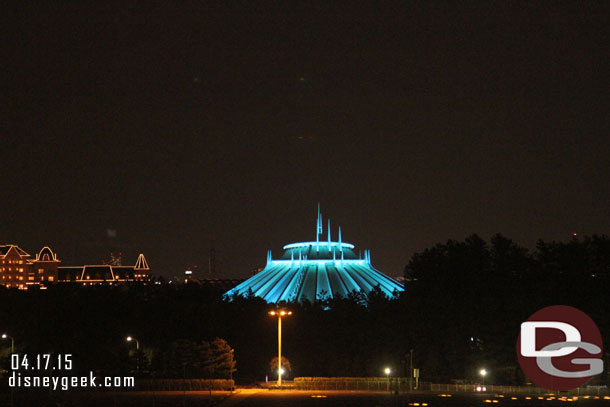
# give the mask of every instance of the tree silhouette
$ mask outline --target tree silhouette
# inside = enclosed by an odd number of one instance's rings
[[[292,367],[290,362],[286,357],[282,356],[282,368],[284,371],[282,377],[288,377],[291,371],[292,371]],[[278,373],[278,358],[277,356],[273,358],[272,358],[270,362],[270,369],[272,373],[272,374],[277,375]]]

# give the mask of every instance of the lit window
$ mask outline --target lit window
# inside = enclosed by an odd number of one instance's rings
[[[19,276],[19,280],[23,280],[23,276]]]
[[[34,279],[34,276],[29,276],[28,280],[31,281],[35,280]]]
[[[40,268],[39,270],[38,268],[38,273],[41,274],[45,273],[44,272],[44,269]]]
[[[54,277],[53,276],[49,276],[48,279],[48,281],[54,281]]]

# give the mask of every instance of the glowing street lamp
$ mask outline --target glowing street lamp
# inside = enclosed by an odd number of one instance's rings
[[[136,350],[139,350],[139,341],[135,338],[131,336],[127,336],[126,339],[127,342],[130,342],[135,341],[136,343]]]
[[[14,338],[10,336],[5,333],[3,333],[1,337],[3,339],[7,339],[7,338],[11,340],[11,353],[14,353]]]
[[[390,388],[390,379],[391,369],[388,367],[387,366],[384,370],[385,373],[387,377],[387,389],[389,392]]]
[[[281,321],[282,317],[287,317],[292,315],[292,311],[284,309],[278,309],[267,312],[270,316],[278,318],[278,383],[277,381],[278,388],[282,383],[282,374],[284,373],[284,369],[282,369],[281,362]]]
[[[479,373],[482,377],[483,383],[481,384],[484,384],[485,378],[485,377],[487,374],[488,373],[486,369],[484,368],[480,370]]]
[[[139,341],[135,338],[131,336],[127,336],[126,339],[127,342],[131,342],[134,341],[136,342],[136,371],[140,372],[139,371],[139,361],[140,357],[139,352]]]

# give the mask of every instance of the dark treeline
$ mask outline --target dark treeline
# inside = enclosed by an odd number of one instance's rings
[[[499,235],[486,242],[474,235],[462,241],[448,241],[414,255],[405,270],[406,290],[400,297],[389,299],[376,290],[367,296],[354,294],[349,298],[290,305],[294,315],[283,320],[283,354],[291,362],[291,376],[381,376],[384,366],[391,366],[396,374],[407,375],[411,348],[415,366],[421,369],[422,379],[428,381],[447,381],[453,379],[477,380],[476,372],[484,366],[490,373],[486,381],[507,384],[518,384],[524,381],[517,366],[515,347],[519,326],[530,314],[545,306],[559,304],[575,306],[589,314],[597,323],[605,338],[610,337],[610,238],[596,236],[560,243],[539,242],[532,252]],[[269,364],[277,354],[277,321],[266,314],[272,306],[257,298],[237,298],[231,302],[222,300],[221,293],[200,285],[98,286],[83,287],[64,283],[45,290],[0,290],[0,329],[15,337],[16,353],[72,353],[75,368],[113,373],[134,371],[134,344],[125,340],[128,334],[138,338],[142,352],[135,355],[142,375],[161,377],[180,376],[180,359],[188,360],[227,347],[215,338],[223,338],[234,351],[237,371],[233,375],[240,384],[274,377]],[[195,376],[201,372],[212,372],[203,357],[200,367],[182,375]],[[10,341],[0,342],[5,362],[10,349]],[[230,371],[226,367],[214,370],[216,376],[226,375]]]

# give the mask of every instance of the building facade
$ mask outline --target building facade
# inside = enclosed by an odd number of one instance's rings
[[[225,293],[225,298],[231,299],[236,296],[254,296],[264,298],[268,303],[314,301],[337,298],[345,298],[353,294],[367,294],[374,290],[380,290],[383,294],[392,297],[403,291],[405,286],[372,267],[370,252],[365,250],[363,255],[354,253],[354,245],[342,241],[341,228],[339,228],[337,241],[332,241],[329,220],[328,225],[328,238],[322,241],[323,229],[322,217],[318,207],[318,216],[315,241],[296,243],[285,245],[283,255],[274,259],[269,250],[265,268],[247,280]]]
[[[68,266],[60,266],[61,261],[57,258],[57,254],[52,251],[49,247],[45,246],[34,258],[24,250],[16,245],[0,245],[0,285],[11,288],[27,289],[32,286],[44,287],[54,283],[80,283],[84,285],[101,284],[115,284],[129,282],[146,282],[150,281],[149,267],[144,255],[140,254],[134,266],[99,265],[87,265],[74,267]]]

